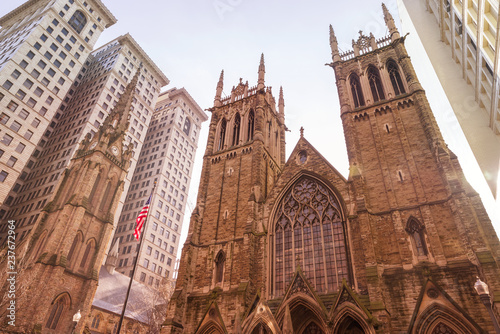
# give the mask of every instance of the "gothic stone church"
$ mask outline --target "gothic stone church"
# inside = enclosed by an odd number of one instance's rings
[[[384,17],[391,35],[381,39],[361,35],[350,51],[340,55],[333,29],[329,33],[334,69],[350,166],[349,178],[345,179],[302,135],[287,161],[285,155],[284,99],[282,89],[277,103],[264,82],[265,67],[263,56],[259,66],[257,87],[240,82],[227,98],[222,98],[223,72],[217,86],[196,209],[192,214],[188,237],[183,249],[176,290],[171,300],[162,333],[423,333],[442,334],[493,333],[493,322],[473,288],[477,276],[488,284],[496,301],[500,300],[500,244],[478,195],[466,181],[456,156],[446,146],[392,17],[384,6]],[[498,301],[493,310],[498,316]]]

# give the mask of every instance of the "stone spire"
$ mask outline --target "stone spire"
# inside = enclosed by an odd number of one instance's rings
[[[119,240],[118,238],[110,250],[106,259],[105,266],[107,270],[110,274],[113,274],[117,264],[119,253]]]
[[[129,126],[129,119],[135,92],[139,77],[140,71],[142,64],[140,65],[131,81],[126,87],[124,92],[120,97],[116,105],[107,117],[102,125],[99,129],[97,135],[102,138],[103,135],[108,138],[109,145],[119,142],[119,148]]]
[[[284,125],[284,108],[285,106],[283,94],[283,89],[281,85],[280,87],[279,97],[278,106],[278,118],[282,125],[283,123]]]
[[[264,55],[262,52],[261,56],[259,68],[258,73],[258,81],[257,90],[263,89],[265,87],[264,82],[265,70],[264,59]]]
[[[279,110],[279,114],[284,114],[284,106],[285,106],[283,94],[283,90],[282,86],[280,86],[279,99],[278,106]]]
[[[401,37],[397,29],[393,18],[389,11],[384,3],[382,3],[382,7],[384,15],[384,19],[387,26],[388,27],[392,42],[393,42]]]
[[[217,107],[221,105],[221,97],[223,89],[223,82],[224,74],[224,70],[222,70],[220,76],[217,86],[216,91],[216,95],[214,99],[214,106]]]
[[[341,60],[339,53],[337,38],[336,38],[332,25],[329,26],[330,32],[330,43],[332,55],[332,58],[333,62],[336,62]]]

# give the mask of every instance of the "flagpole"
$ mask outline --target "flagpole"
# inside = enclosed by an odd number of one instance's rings
[[[138,261],[139,263],[140,250],[141,252],[144,236],[146,232],[146,225],[148,221],[150,208],[153,204],[153,197],[154,193],[157,183],[157,179],[155,179],[153,189],[150,196],[150,201],[147,215],[146,215],[144,223],[142,227],[142,231],[139,238],[139,246],[137,251],[137,255],[133,265],[132,273],[130,279],[126,295],[117,329],[117,334],[120,334],[120,332],[125,314],[126,309],[131,288],[134,278]]]

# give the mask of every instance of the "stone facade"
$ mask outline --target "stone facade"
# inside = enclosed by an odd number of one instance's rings
[[[473,288],[477,275],[488,284],[495,303],[500,297],[500,244],[477,193],[467,184],[456,156],[446,146],[392,17],[384,6],[384,16],[390,35],[381,39],[360,34],[351,51],[339,54],[335,33],[330,28],[330,42],[334,69],[350,165],[350,176],[346,179],[302,136],[285,163],[284,98],[281,90],[277,108],[270,89],[264,86],[264,62],[261,58],[258,86],[252,88],[240,81],[227,99],[221,100],[223,75],[219,80],[212,115],[198,198],[181,258],[176,290],[171,299],[162,333],[493,333],[493,322]]]
[[[89,133],[81,143],[72,161],[56,189],[54,198],[45,208],[35,224],[33,235],[26,241],[16,245],[16,254],[20,260],[16,267],[17,272],[16,293],[16,321],[14,327],[4,323],[0,324],[2,331],[15,332],[70,333],[73,327],[72,317],[79,309],[84,319],[89,313],[97,286],[98,274],[113,232],[114,212],[116,212],[133,150],[133,145],[124,146],[125,134],[129,124],[129,112],[138,80],[140,70],[137,70],[135,76],[128,85],[113,111],[108,116],[99,130],[92,138]],[[2,254],[2,281],[6,281],[7,270],[6,249]],[[3,287],[1,306],[4,310],[10,301],[5,292],[7,287]],[[83,320],[76,328],[77,332],[81,331]]]

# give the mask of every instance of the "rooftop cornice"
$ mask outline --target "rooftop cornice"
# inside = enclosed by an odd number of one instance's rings
[[[146,64],[150,66],[155,72],[159,79],[161,85],[159,86],[162,87],[168,85],[170,81],[154,62],[141,47],[129,33],[121,36],[110,42],[111,43],[116,40],[122,45],[127,44],[131,47],[137,51],[146,62]]]
[[[198,104],[187,91],[183,86],[182,88],[176,89],[178,88],[173,88],[165,92],[161,93],[159,97],[162,95],[167,94],[169,94],[170,99],[171,98],[177,95],[184,95],[190,103],[194,106],[196,114],[201,117],[202,121],[204,121],[208,120],[208,117]],[[157,101],[159,101],[159,98],[158,99]]]

